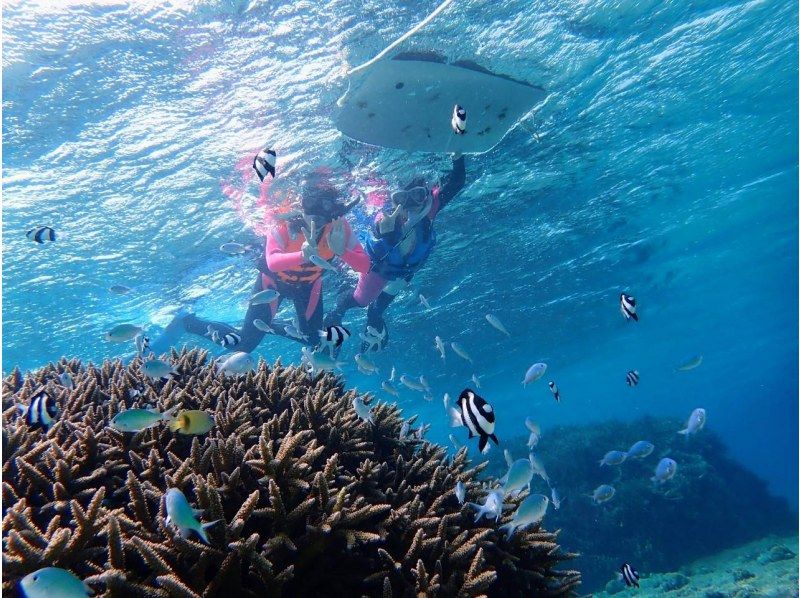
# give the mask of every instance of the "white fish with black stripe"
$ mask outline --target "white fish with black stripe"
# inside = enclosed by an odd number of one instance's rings
[[[462,424],[468,428],[469,432],[469,438],[475,436],[479,436],[479,441],[478,445],[479,451],[483,452],[487,445],[489,439],[493,440],[496,445],[500,444],[494,432],[495,426],[495,416],[493,408],[488,402],[473,391],[469,389],[464,389],[460,395],[458,401],[461,411],[460,415]]]
[[[274,178],[276,170],[276,152],[272,148],[264,147],[255,157],[253,163],[253,167],[262,183],[268,174]]]
[[[49,226],[39,226],[27,231],[26,236],[28,239],[39,244],[43,244],[46,242],[54,242],[56,239],[56,234],[54,229]]]
[[[640,376],[638,370],[632,370],[627,373],[626,378],[626,382],[628,386],[632,387],[636,386],[639,382]]]
[[[454,107],[451,122],[451,127],[455,135],[464,135],[466,131],[466,124],[467,114],[465,109],[457,103]]]
[[[557,403],[560,403],[560,392],[555,382],[551,380],[548,384],[548,385]]]
[[[134,342],[138,355],[143,358],[146,354],[152,353],[152,350],[150,348],[150,339],[142,334],[138,334],[134,339]]]
[[[636,301],[634,297],[621,292],[620,297],[620,311],[626,320],[631,320],[638,322],[638,316],[636,312]]]
[[[241,340],[241,336],[237,333],[231,332],[220,335],[219,331],[209,326],[207,334],[214,343],[220,345],[224,348],[233,347],[239,344]]]
[[[639,574],[629,563],[624,563],[620,568],[620,574],[621,578],[625,583],[627,587],[635,586],[636,588],[640,587],[638,582],[640,578]]]
[[[350,331],[342,325],[334,325],[333,326],[329,326],[325,329],[318,332],[322,344],[328,346],[329,350],[339,349],[342,345],[351,335]]]
[[[24,416],[24,420],[27,425],[34,429],[39,427],[48,430],[53,424],[58,414],[58,409],[53,398],[42,388],[33,395],[28,406],[20,405],[17,406],[18,411]]]

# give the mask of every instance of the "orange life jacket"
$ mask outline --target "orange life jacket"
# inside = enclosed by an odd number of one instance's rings
[[[312,283],[323,274],[323,269],[311,263],[305,262],[298,266],[274,273],[280,280],[289,283]],[[305,239],[304,235],[299,234],[292,240],[287,226],[284,225],[275,230],[275,234],[280,236],[283,242],[285,253],[300,252]],[[331,222],[324,226],[319,238],[317,246],[317,254],[325,260],[333,259],[334,255],[328,244],[328,237]]]

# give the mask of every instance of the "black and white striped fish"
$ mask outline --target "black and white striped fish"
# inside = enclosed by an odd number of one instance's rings
[[[227,333],[223,335],[220,335],[219,331],[209,326],[206,335],[210,337],[211,341],[222,346],[223,348],[233,347],[239,344],[241,340],[241,336],[239,334],[232,332]]]
[[[499,445],[499,442],[494,433],[495,425],[495,416],[492,406],[479,396],[469,389],[464,389],[459,397],[459,405],[461,409],[461,418],[463,425],[467,427],[469,431],[469,439],[476,435],[480,437],[478,448],[482,453],[489,439],[493,440],[495,444]]]
[[[253,167],[262,183],[269,173],[274,179],[275,175],[276,153],[274,150],[265,147],[256,155],[253,162]]]
[[[462,135],[466,133],[466,121],[467,115],[465,109],[459,105],[456,104],[454,108],[453,114],[451,122],[451,126],[455,134]]]
[[[27,231],[26,236],[28,239],[37,243],[42,244],[48,241],[52,242],[56,240],[55,230],[48,226],[40,226]]]
[[[639,581],[640,577],[638,572],[628,563],[624,563],[620,568],[620,572],[623,580],[628,587],[634,586],[639,588]]]
[[[320,338],[330,344],[337,348],[341,346],[351,335],[350,331],[346,328],[340,325],[328,326],[325,330],[320,330],[319,333]]]
[[[58,409],[53,398],[42,388],[32,398],[29,406],[18,405],[18,409],[23,416],[26,423],[32,428],[40,427],[46,430],[51,427],[58,413]]]
[[[632,387],[637,385],[639,381],[639,374],[637,370],[632,370],[627,373],[626,377],[626,381],[628,385]]]
[[[560,393],[558,388],[555,382],[551,380],[548,384],[551,391],[555,398],[556,402],[560,402]]]
[[[140,334],[134,337],[134,342],[138,353],[140,357],[144,357],[146,353],[152,352],[150,348],[150,341],[149,337]]]
[[[620,311],[627,321],[631,319],[638,322],[638,316],[636,313],[636,301],[634,297],[621,292],[620,297]]]

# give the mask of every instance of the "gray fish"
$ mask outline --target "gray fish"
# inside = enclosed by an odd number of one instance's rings
[[[647,441],[639,441],[632,445],[627,452],[627,457],[629,458],[642,459],[650,455],[653,451],[655,447],[651,442]]]
[[[610,465],[618,465],[624,462],[627,456],[628,455],[624,452],[616,450],[613,450],[606,453],[603,458],[599,462],[599,466]]]

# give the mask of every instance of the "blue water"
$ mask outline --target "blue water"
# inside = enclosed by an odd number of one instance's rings
[[[482,394],[495,405],[499,438],[522,434],[521,419],[530,414],[547,426],[664,415],[686,418],[695,406],[707,409],[709,430],[719,433],[740,462],[767,480],[772,491],[797,503],[798,344],[797,339],[798,152],[797,5],[789,2],[509,1],[458,1],[402,49],[436,49],[452,59],[470,57],[493,69],[545,87],[549,99],[488,154],[467,157],[467,187],[437,219],[440,243],[414,282],[433,307],[427,311],[407,292],[387,312],[392,344],[375,360],[383,373],[426,374],[437,398],[428,404],[416,393],[404,391],[399,404],[433,424],[428,438],[446,443],[449,432],[440,400],[445,391],[457,396],[474,372],[482,377]],[[239,324],[255,274],[248,261],[219,253],[225,241],[253,241],[255,184],[246,189],[243,211],[237,211],[222,187],[265,141],[280,147],[287,180],[319,164],[351,173],[357,185],[377,176],[397,185],[415,173],[431,176],[447,168],[448,158],[361,146],[337,133],[330,116],[346,85],[345,70],[370,58],[435,8],[435,2],[339,1],[322,6],[314,2],[196,2],[188,6],[67,3],[63,6],[5,5],[3,31],[3,371],[31,369],[65,355],[98,362],[131,351],[102,341],[102,334],[117,322],[136,322],[156,331],[179,306],[191,303],[201,316]],[[299,361],[299,344],[268,337],[257,352],[267,360]],[[450,352],[443,368],[432,344],[435,334],[464,346],[476,360],[474,368]],[[380,377],[358,376],[352,361],[355,344],[347,350],[346,384],[379,394]],[[30,227],[48,223],[61,235],[56,243],[38,247],[24,237]],[[616,297],[622,289],[637,296],[641,322],[625,323]],[[536,360],[549,364],[547,378],[522,390],[522,373]],[[487,325],[485,313],[495,313],[513,333],[509,340]],[[673,368],[696,353],[705,356],[699,369],[677,374]],[[638,369],[642,382],[633,390],[623,384],[627,370]],[[554,404],[546,380],[558,380],[563,403]],[[134,287],[130,296],[109,294],[112,283]],[[360,331],[364,315],[353,311],[346,322]],[[325,302],[331,306],[336,286],[331,280]]]

